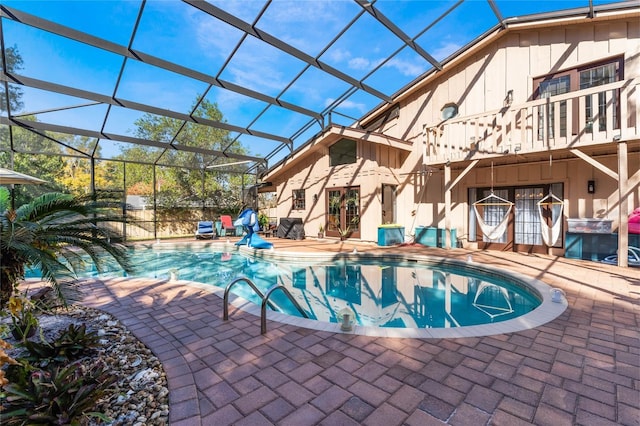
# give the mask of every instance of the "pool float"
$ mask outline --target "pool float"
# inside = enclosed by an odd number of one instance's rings
[[[640,207],[634,210],[630,215],[628,221],[628,233],[633,234],[640,234]]]
[[[628,266],[636,267],[640,267],[640,249],[634,247],[628,246]],[[618,265],[618,255],[616,254],[605,257],[601,262],[612,265]]]
[[[239,246],[246,245],[253,248],[264,249],[269,249],[273,247],[272,243],[266,241],[255,233],[260,230],[256,213],[253,209],[246,208],[239,214],[238,219],[234,222],[234,226],[243,226],[247,233],[241,240],[234,244]]]

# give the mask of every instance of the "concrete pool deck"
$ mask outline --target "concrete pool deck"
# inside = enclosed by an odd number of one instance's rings
[[[456,249],[446,250],[412,245],[391,247],[332,241],[270,239],[277,251],[310,252],[350,252],[418,254],[464,259],[471,253],[474,261],[532,277],[565,291],[568,307],[558,318],[530,330],[479,337],[427,339],[375,337],[319,331],[269,320],[267,333],[261,336],[259,317],[232,308],[230,321],[222,321],[223,301],[217,294],[181,282],[153,279],[90,279],[82,287],[84,304],[113,314],[156,354],[163,364],[168,377],[171,425],[359,425],[502,424],[506,425],[533,424],[543,425],[606,424],[640,425],[640,268],[622,268],[598,263],[546,256]]]

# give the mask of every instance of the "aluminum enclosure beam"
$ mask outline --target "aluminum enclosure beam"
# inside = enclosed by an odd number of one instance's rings
[[[279,100],[269,96],[211,76],[197,71],[121,45],[91,35],[29,14],[4,6],[0,6],[0,18],[7,18],[26,25],[71,39],[78,42],[137,61],[151,65],[218,87],[277,106],[314,118],[320,118],[320,114],[316,112],[285,101]]]
[[[29,87],[70,96],[82,98],[100,103],[163,116],[216,128],[249,135],[280,142],[286,144],[290,143],[289,139],[264,132],[251,130],[242,127],[174,111],[122,99],[119,99],[97,93],[32,78],[19,75],[6,75],[3,73],[0,77],[0,79]]]
[[[402,40],[405,45],[409,47],[434,66],[437,70],[442,70],[442,64],[438,61],[425,50],[415,42],[415,40],[410,37],[389,19],[380,11],[374,7],[373,3],[366,0],[355,0],[359,5],[373,17],[395,35]]]
[[[255,28],[244,21],[209,3],[201,1],[189,0],[182,0],[186,3],[248,34],[308,64],[333,76],[378,98],[387,102],[392,102],[391,98],[383,93],[344,73],[327,64],[322,62],[262,30]]]
[[[14,118],[10,119],[5,116],[0,116],[0,124],[11,126],[19,126],[28,129],[36,129],[42,131],[49,131],[76,135],[117,142],[123,142],[151,147],[164,148],[170,147],[170,143],[150,140],[112,133],[102,133],[98,131],[57,125]],[[258,162],[263,162],[264,158],[232,153],[225,153],[221,151],[202,148],[185,145],[174,145],[173,148],[178,151],[190,152],[195,153],[220,157],[231,158],[239,160],[248,160]]]

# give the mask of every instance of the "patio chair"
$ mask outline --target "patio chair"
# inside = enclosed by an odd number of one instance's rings
[[[222,226],[222,231],[221,236],[235,236],[236,234],[236,228],[233,223],[233,221],[230,215],[222,215],[221,214],[220,219]]]
[[[214,234],[213,225],[213,221],[198,221],[197,228],[195,234],[195,239],[209,238],[213,238]]]

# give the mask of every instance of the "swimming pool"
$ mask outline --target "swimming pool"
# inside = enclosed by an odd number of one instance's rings
[[[428,337],[436,337],[441,329],[456,329],[456,335],[492,334],[506,330],[501,324],[522,329],[537,325],[539,319],[532,321],[531,315],[547,298],[545,294],[550,289],[538,282],[525,282],[529,279],[468,263],[426,258],[401,259],[390,256],[372,258],[366,255],[331,258],[314,256],[303,259],[299,253],[281,253],[261,250],[259,257],[243,248],[222,244],[203,246],[182,247],[169,244],[156,244],[151,247],[136,248],[133,258],[137,266],[135,276],[154,278],[168,278],[172,273],[180,279],[222,288],[238,276],[247,276],[264,292],[276,283],[286,286],[310,319],[317,323],[340,324],[339,312],[345,308],[353,310],[357,331],[372,335],[406,334],[401,330],[427,330]],[[278,310],[289,315],[299,315],[291,303],[283,294],[275,292],[272,299]],[[242,282],[232,290],[237,295],[259,306],[261,300]],[[301,318],[285,319],[271,313],[268,317],[300,325],[309,321]],[[105,275],[121,276],[123,272],[113,269]],[[86,271],[89,276],[96,271]]]

